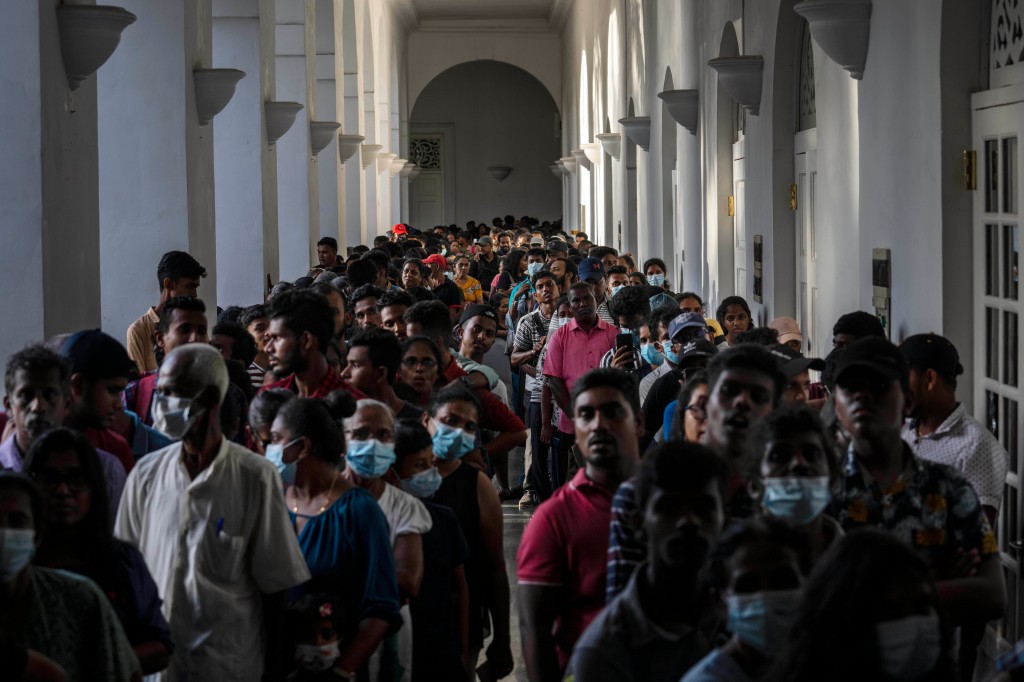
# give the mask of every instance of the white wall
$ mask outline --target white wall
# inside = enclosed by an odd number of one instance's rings
[[[454,221],[460,225],[469,220],[489,219],[494,215],[529,215],[542,219],[554,219],[560,216],[560,183],[548,168],[559,155],[559,141],[555,136],[556,106],[546,90],[536,79],[518,68],[496,61],[476,61],[454,67],[434,79],[420,95],[410,117],[410,124],[454,123],[456,200]],[[508,166],[514,168],[506,180],[498,182],[487,171],[488,166]]]

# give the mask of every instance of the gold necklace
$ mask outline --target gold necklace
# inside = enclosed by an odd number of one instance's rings
[[[330,500],[338,477],[341,473],[336,471],[329,489],[326,495],[323,499],[323,503],[318,510],[317,515],[322,514],[326,509]],[[292,508],[292,513],[298,513],[298,506],[296,503]]]

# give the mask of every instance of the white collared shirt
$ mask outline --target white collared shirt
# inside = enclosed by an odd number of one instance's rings
[[[160,678],[166,680],[202,679],[259,681],[264,669],[262,595],[280,592],[307,581],[311,577],[285,508],[281,480],[271,462],[224,438],[212,463],[192,481],[181,459],[181,443],[175,443],[140,460],[127,479],[114,533],[120,538],[137,546],[143,555],[164,602],[163,608],[176,647],[169,667]]]

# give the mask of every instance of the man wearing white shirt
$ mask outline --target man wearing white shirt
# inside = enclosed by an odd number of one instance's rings
[[[281,480],[271,462],[222,437],[220,407],[228,388],[227,367],[212,345],[188,344],[171,351],[160,368],[153,413],[161,431],[181,440],[140,460],[128,478],[117,519],[116,536],[139,547],[159,589],[176,648],[162,680],[260,680],[265,668],[264,642],[280,640],[270,629],[283,624],[284,591],[309,579],[310,575],[285,509]],[[280,664],[268,657],[272,675]]]

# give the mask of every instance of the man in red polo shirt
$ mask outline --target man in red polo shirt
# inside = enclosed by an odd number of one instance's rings
[[[574,383],[571,412],[576,441],[586,466],[539,507],[524,529],[517,557],[519,616],[523,652],[530,682],[554,682],[560,679],[578,638],[604,606],[604,588],[612,497],[618,485],[630,476],[639,458],[639,439],[644,429],[637,381],[633,375],[613,368],[598,368],[585,374]]]
[[[574,445],[572,415],[569,398],[576,380],[590,370],[599,367],[603,356],[614,347],[619,328],[604,321],[598,317],[594,286],[587,282],[582,281],[573,284],[568,294],[568,299],[573,315],[573,320],[558,328],[549,340],[543,371],[553,398],[561,410],[556,437],[557,444],[553,443],[552,487],[556,488],[564,482],[570,448]],[[614,355],[611,363],[616,369],[632,364],[632,347],[622,349],[623,353]]]
[[[284,388],[303,397],[324,398],[334,389],[343,389],[351,392],[358,399],[366,396],[348,385],[327,361],[326,354],[333,331],[334,311],[324,296],[309,290],[295,289],[280,294],[272,299],[269,312],[270,324],[264,338],[265,350],[269,359],[270,369],[281,379],[260,389]]]

